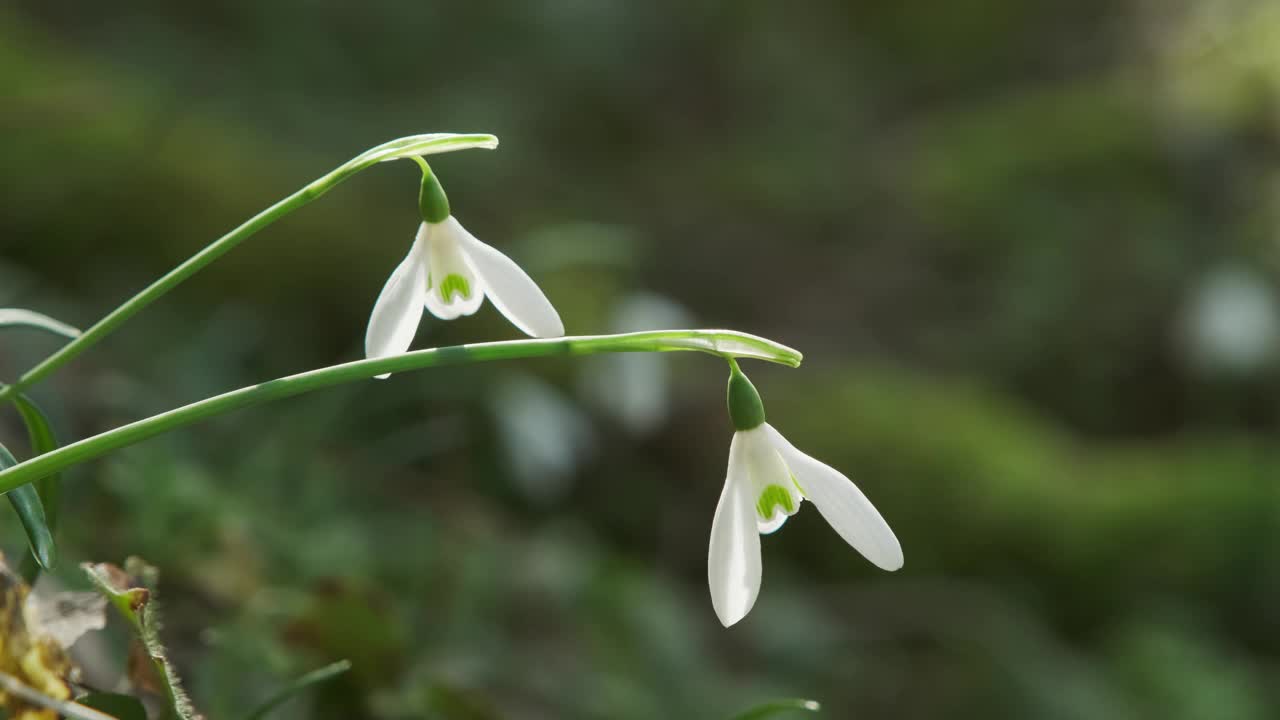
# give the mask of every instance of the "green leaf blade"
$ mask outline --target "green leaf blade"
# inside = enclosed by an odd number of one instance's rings
[[[39,312],[18,308],[0,308],[0,329],[9,328],[28,328],[41,330],[68,339],[75,339],[81,335],[81,330]]]
[[[39,406],[26,395],[18,394],[13,399],[28,431],[29,440],[33,457],[55,450],[60,446],[47,416]],[[57,532],[61,493],[60,474],[55,473],[40,480],[34,484],[43,504],[47,522],[50,532]]]
[[[115,693],[95,692],[77,699],[78,704],[100,711],[119,720],[147,720],[146,710],[138,698],[128,695]]]
[[[27,536],[32,555],[41,568],[50,569],[56,562],[56,550],[52,533],[49,528],[43,505],[39,494],[34,486],[28,483],[13,489],[5,494],[14,509]],[[0,470],[17,465],[17,460],[6,447],[0,444]],[[24,575],[28,574],[24,568]]]
[[[312,686],[330,679],[346,672],[352,667],[350,661],[344,659],[304,674],[287,685],[270,698],[265,701],[247,716],[246,720],[260,720],[265,717],[276,708],[289,700],[302,691]]]

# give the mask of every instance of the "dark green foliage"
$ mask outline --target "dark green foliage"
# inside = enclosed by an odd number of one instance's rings
[[[76,699],[77,703],[103,712],[119,720],[147,720],[147,715],[145,709],[139,700],[132,696],[114,693],[96,692]]]

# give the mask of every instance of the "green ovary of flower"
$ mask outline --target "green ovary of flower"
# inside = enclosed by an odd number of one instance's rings
[[[781,506],[787,515],[795,513],[795,507],[791,493],[781,485],[771,484],[766,487],[760,495],[756,505],[757,511],[762,519],[769,520],[774,516],[774,507]]]
[[[470,284],[466,278],[457,274],[448,274],[438,288],[438,291],[443,302],[448,304],[454,294],[460,295],[463,299],[469,299],[471,296]]]

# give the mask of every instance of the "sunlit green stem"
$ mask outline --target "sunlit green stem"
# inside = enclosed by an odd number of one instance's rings
[[[699,351],[727,358],[752,358],[797,367],[803,358],[798,351],[763,338],[729,330],[671,330],[609,335],[520,340],[462,345],[416,351],[390,357],[355,361],[281,378],[215,396],[96,435],[38,456],[0,472],[0,493],[153,436],[234,410],[387,373],[397,373],[439,366],[562,355],[572,356],[619,352]]]
[[[375,147],[359,155],[268,208],[204,248],[111,312],[76,338],[42,361],[9,386],[0,388],[0,402],[36,383],[79,355],[118,328],[134,315],[207,265],[262,229],[324,194],[346,179],[379,162],[476,147],[495,148],[498,140],[490,135],[430,134],[400,138]]]

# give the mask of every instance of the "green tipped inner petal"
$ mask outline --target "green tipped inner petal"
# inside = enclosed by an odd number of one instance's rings
[[[758,499],[756,507],[761,519],[768,520],[774,516],[774,507],[781,506],[787,515],[793,514],[795,510],[792,494],[783,486],[775,484],[770,484],[763,490]]]
[[[456,274],[448,274],[438,287],[438,291],[441,298],[444,303],[449,303],[454,294],[460,295],[464,299],[469,299],[471,296],[471,290],[468,280],[463,276]]]

